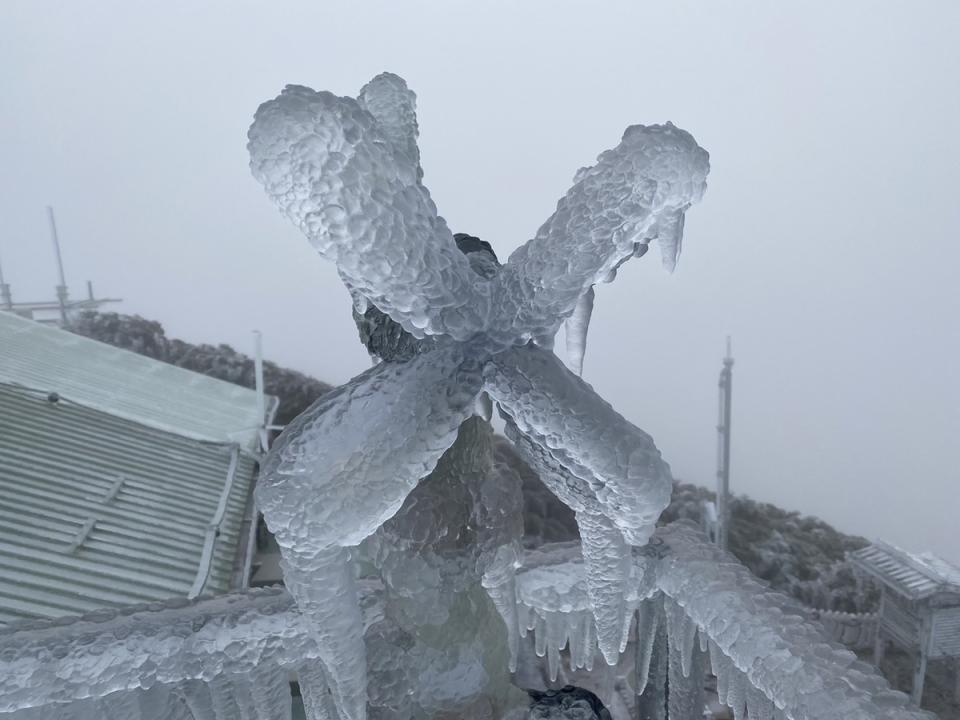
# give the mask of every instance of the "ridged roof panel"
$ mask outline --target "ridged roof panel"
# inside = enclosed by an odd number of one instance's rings
[[[182,436],[104,412],[67,399],[51,402],[45,393],[0,384],[0,624],[26,617],[52,617],[188,594],[200,575],[204,593],[229,590],[242,527],[256,462],[233,443],[210,442]],[[213,551],[207,574],[202,555],[211,538]],[[223,510],[218,536],[211,529],[222,503]]]
[[[157,428],[189,437],[220,442],[236,442],[249,449],[255,448],[264,418],[258,417],[256,393],[252,390],[118,348],[53,327],[28,320],[7,312],[0,312],[0,384],[15,385],[47,393],[54,392],[76,403]],[[267,398],[268,407],[277,401]]]

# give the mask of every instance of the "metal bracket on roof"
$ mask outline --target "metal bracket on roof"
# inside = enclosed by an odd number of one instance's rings
[[[113,501],[117,496],[122,488],[125,481],[125,477],[120,476],[109,488],[104,496],[101,500],[101,504],[107,504]]]
[[[234,445],[231,450],[230,461],[225,482],[220,497],[218,505],[208,525],[204,544],[196,577],[188,595],[190,599],[197,597],[202,591],[208,579],[212,564],[215,545],[220,533],[220,527],[235,478],[240,452],[239,446]]]
[[[73,540],[65,550],[66,553],[71,554],[77,551],[87,539],[94,528],[96,523],[96,518],[91,518],[87,519],[78,531]]]

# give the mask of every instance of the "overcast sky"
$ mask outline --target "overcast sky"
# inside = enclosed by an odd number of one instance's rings
[[[735,380],[732,485],[735,491],[821,517],[846,530],[960,560],[960,425],[958,239],[960,232],[960,4],[954,0],[894,2],[471,2],[148,3],[4,1],[0,4],[0,260],[17,299],[51,298],[56,279],[43,206],[55,205],[69,284],[77,294],[88,278],[100,293],[125,299],[116,309],[160,320],[171,336],[250,349],[252,328],[263,330],[267,357],[338,384],[369,366],[350,317],[350,301],[335,272],[275,210],[248,172],[245,133],[256,107],[291,82],[352,96],[372,76],[386,69],[402,75],[417,93],[425,182],[451,227],[489,240],[502,258],[533,235],[570,184],[574,171],[617,142],[627,124],[672,121],[691,132],[712,157],[705,201],[688,212],[683,256],[675,275],[664,274],[655,253],[625,266],[614,284],[599,287],[584,374],[602,396],[655,438],[678,478],[706,485],[714,483],[717,377],[726,334],[734,336]]]

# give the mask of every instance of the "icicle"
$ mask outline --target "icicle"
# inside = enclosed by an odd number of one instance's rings
[[[624,614],[624,624],[621,632],[619,650],[620,654],[625,652],[629,643],[630,635],[630,630],[632,629],[634,616],[636,608],[628,604]]]
[[[677,647],[684,677],[689,676],[691,659],[693,652],[697,627],[693,620],[688,617],[682,607],[671,599],[665,598],[664,607],[667,623],[667,630],[671,647]]]
[[[217,720],[234,720],[244,717],[237,701],[233,682],[227,676],[219,675],[208,681],[208,686],[215,716]]]
[[[747,695],[747,716],[752,720],[773,720],[774,716],[774,706],[771,700],[759,689],[751,685]]]
[[[735,720],[744,720],[746,712],[746,697],[748,682],[744,674],[732,666],[731,669],[729,687],[726,703],[731,709]]]
[[[699,643],[699,648],[702,653],[707,653],[709,640],[706,634],[702,629],[698,629],[697,636]]]
[[[702,717],[704,705],[704,674],[703,664],[704,656],[698,651],[694,652],[692,644],[688,652],[687,646],[675,643],[679,636],[670,630],[670,617],[668,613],[668,633],[670,633],[669,650],[669,692],[669,718],[679,718],[683,720]],[[690,657],[683,661],[689,652]]]
[[[298,682],[303,702],[306,720],[338,720],[338,715],[329,689],[326,675],[321,664],[318,660],[304,662],[297,669]]]
[[[288,676],[286,671],[274,664],[265,664],[257,667],[251,674],[254,707],[257,720],[291,720],[292,704]]]
[[[234,698],[239,709],[239,716],[240,720],[256,720],[253,701],[252,684],[248,675],[243,675],[237,674],[230,676],[230,686]]]
[[[369,307],[369,299],[357,292],[351,290],[350,294],[353,301],[354,311],[359,315],[363,315]]]
[[[483,575],[482,584],[504,622],[506,626],[509,654],[509,671],[516,672],[521,632],[517,607],[516,579],[517,553],[515,546],[506,545],[499,548],[491,564]],[[485,397],[489,403],[489,396],[482,392],[481,397]]]
[[[367,699],[367,675],[366,654],[363,639],[363,623],[357,598],[354,573],[348,549],[334,546],[319,551],[284,547],[282,558],[284,581],[302,612],[310,619],[310,629],[318,641],[321,659],[329,676],[331,691],[343,720],[365,720]]]
[[[666,720],[667,716],[668,655],[668,647],[666,631],[658,610],[653,607],[656,626],[650,630],[654,640],[651,650],[648,671],[649,679],[645,684],[643,692],[637,699],[638,716],[643,720]]]
[[[589,628],[593,623],[592,613],[584,612],[574,612],[570,614],[568,622],[570,623],[568,632],[569,644],[569,662],[571,671],[584,667],[586,660],[586,648],[589,642]]]
[[[565,329],[567,357],[570,368],[578,375],[582,375],[583,362],[585,353],[588,329],[594,305],[595,293],[592,285],[578,300],[572,315],[565,322]]]
[[[708,650],[712,672],[717,680],[717,692],[719,701],[726,706],[730,683],[730,678],[735,669],[731,660],[726,656],[715,642],[708,640]]]
[[[604,515],[577,512],[576,517],[581,537],[582,550],[586,571],[588,595],[596,622],[599,647],[608,665],[614,665],[618,662],[620,643],[626,609],[625,593],[630,577],[631,551],[622,534]]]
[[[534,630],[535,638],[535,652],[538,657],[544,657],[546,653],[546,620],[538,614],[536,622],[536,626]]]
[[[142,720],[194,720],[190,710],[179,694],[172,692],[169,686],[163,685],[155,685],[138,694]]]
[[[521,638],[525,638],[531,627],[533,612],[532,608],[522,602],[517,602],[517,609],[519,634]]]
[[[475,402],[474,414],[484,419],[485,421],[490,422],[493,415],[493,405],[492,400],[487,392],[481,392],[478,396]]]
[[[182,683],[177,687],[176,692],[183,700],[196,720],[216,720],[211,693],[206,683],[200,680],[190,680]]]
[[[587,618],[586,627],[586,639],[584,647],[584,662],[583,666],[588,671],[592,671],[598,647],[597,642],[596,623],[592,615]]]
[[[661,251],[663,266],[670,272],[674,272],[681,250],[686,207],[669,212],[664,212],[660,217],[658,223],[658,241]]]
[[[560,612],[549,612],[546,617],[546,637],[548,668],[551,682],[556,681],[558,671],[560,663],[560,651],[567,643],[567,614]]]
[[[641,695],[646,688],[654,644],[657,635],[659,614],[657,603],[653,600],[643,600],[637,610],[637,645],[636,668],[637,677],[636,694]]]

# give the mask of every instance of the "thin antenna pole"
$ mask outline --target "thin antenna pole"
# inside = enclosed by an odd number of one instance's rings
[[[57,287],[57,295],[60,306],[61,318],[64,325],[68,324],[67,310],[66,306],[68,296],[60,246],[58,236],[53,208],[47,205],[47,210],[52,239],[54,247],[58,270],[60,283]]]
[[[9,284],[6,283],[3,275],[2,264],[0,264],[0,300],[6,310],[11,311],[13,310],[12,296]]]
[[[265,452],[267,448],[265,397],[264,392],[262,348],[262,334],[258,329],[253,332],[254,337],[255,383],[257,416],[260,426],[261,446]]]
[[[729,502],[730,458],[732,403],[732,369],[734,362],[732,355],[731,337],[727,336],[727,350],[719,380],[719,402],[717,487],[718,533],[717,542],[722,549],[728,548],[730,519]]]

